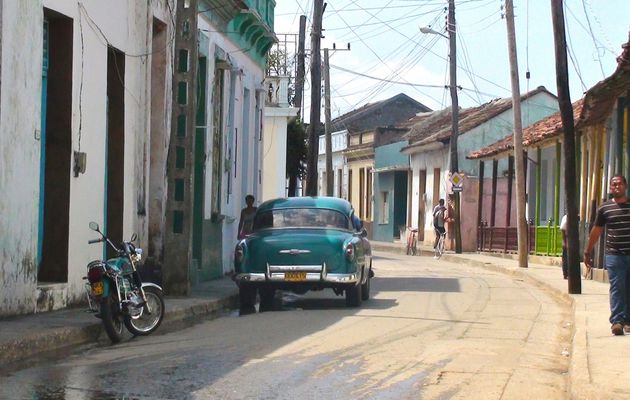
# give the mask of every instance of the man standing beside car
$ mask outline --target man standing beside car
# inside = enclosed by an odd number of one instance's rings
[[[605,202],[598,208],[595,221],[590,233],[587,246],[585,247],[584,262],[588,271],[592,268],[591,253],[600,236],[606,226],[606,237],[604,265],[608,273],[610,286],[609,295],[611,313],[610,318],[611,330],[614,335],[623,335],[624,331],[630,333],[630,200],[627,195],[627,182],[625,177],[621,175],[614,175],[610,181],[610,190],[612,199]]]

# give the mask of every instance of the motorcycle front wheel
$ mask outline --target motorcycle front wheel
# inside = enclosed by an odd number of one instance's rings
[[[142,336],[149,335],[157,329],[163,320],[165,309],[162,292],[158,289],[150,286],[144,288],[145,295],[147,304],[151,312],[150,314],[143,308],[138,316],[125,316],[124,323],[129,332],[130,332],[135,336]]]
[[[123,332],[123,318],[118,309],[118,302],[111,294],[105,298],[101,304],[101,317],[107,335],[110,339],[112,343],[117,343],[121,341]]]

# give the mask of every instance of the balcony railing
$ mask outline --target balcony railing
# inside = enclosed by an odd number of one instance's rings
[[[265,79],[265,87],[267,92],[266,97],[266,106],[285,108],[289,107],[289,76],[270,76]]]

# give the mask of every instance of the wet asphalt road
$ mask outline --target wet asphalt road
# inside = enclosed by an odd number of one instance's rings
[[[372,283],[372,298],[359,309],[346,309],[344,300],[330,290],[302,295],[285,294],[274,311],[240,317],[235,313],[210,321],[201,321],[186,329],[131,340],[115,346],[99,344],[44,360],[38,360],[20,370],[0,372],[0,399],[62,400],[141,399],[496,399],[565,398],[568,361],[562,353],[569,345],[568,310],[539,289],[502,274],[424,257],[413,257],[381,253],[374,260],[375,277]]]

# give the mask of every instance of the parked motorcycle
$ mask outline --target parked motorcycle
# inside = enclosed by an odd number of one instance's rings
[[[148,335],[156,330],[163,320],[165,309],[162,290],[158,285],[151,283],[143,283],[135,265],[141,260],[142,249],[135,247],[132,242],[137,238],[135,233],[130,241],[121,243],[119,247],[115,246],[110,239],[99,230],[99,224],[90,221],[89,228],[100,234],[101,238],[87,241],[89,244],[107,242],[117,253],[116,257],[105,260],[94,260],[87,265],[86,288],[90,310],[97,313],[97,317],[101,318],[106,332],[112,343],[117,343],[122,339],[123,325],[135,336],[141,336]]]

